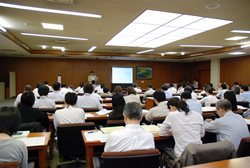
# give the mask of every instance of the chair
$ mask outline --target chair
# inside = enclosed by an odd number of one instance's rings
[[[106,124],[108,126],[106,127],[117,126],[125,126],[125,124],[124,120],[108,120]]]
[[[242,138],[242,139],[239,146],[237,153],[237,157],[243,157],[250,156],[250,137],[244,137],[246,138]]]
[[[101,158],[100,168],[144,168],[148,167],[153,168],[159,168],[159,159],[160,153],[158,149],[151,149],[147,150],[139,150],[135,151],[119,152],[103,152]]]
[[[0,168],[19,168],[20,167],[20,163],[18,161],[14,161],[12,162],[8,162],[0,163]]]
[[[82,163],[86,163],[85,161],[78,159],[81,157],[85,157],[85,147],[83,139],[81,132],[81,130],[91,130],[95,129],[95,126],[93,122],[86,122],[88,123],[84,123],[64,124],[60,124],[57,128],[57,133],[58,147],[59,153],[63,158],[66,156],[72,157],[75,159],[74,160],[62,162],[57,163],[58,166],[56,167],[60,167],[62,165],[68,164],[72,164],[76,163],[77,164]]]
[[[55,101],[55,104],[64,104],[64,101]]]
[[[58,109],[54,108],[39,108],[39,111],[46,113],[56,113],[54,112]]]
[[[157,125],[159,123],[163,123],[164,119],[165,121],[166,116],[162,116],[164,117],[154,117],[152,121],[152,124]]]
[[[32,122],[28,123],[21,123],[19,127],[18,131],[24,131],[29,130],[31,132],[42,132],[42,124],[39,122]]]
[[[211,103],[210,105],[211,107],[215,107],[216,105],[216,103]]]
[[[242,105],[240,106],[247,107],[248,109],[249,105],[249,102],[247,101],[237,101],[237,105]]]
[[[84,108],[82,109],[86,112],[98,112],[100,110],[97,108]]]

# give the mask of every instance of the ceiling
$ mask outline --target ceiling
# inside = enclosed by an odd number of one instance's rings
[[[238,1],[232,0],[187,0],[128,0],[124,1],[120,0],[73,0],[73,4],[69,4],[50,2],[46,0],[24,0],[20,1],[12,0],[0,0],[0,2],[36,7],[88,13],[102,15],[102,18],[95,18],[31,11],[4,7],[0,7],[0,25],[3,20],[8,23],[8,26],[4,26],[7,30],[7,32],[0,31],[0,56],[15,57],[59,58],[102,59],[133,60],[179,62],[185,62],[205,60],[209,60],[215,58],[220,58],[237,57],[227,54],[233,51],[243,51],[247,53],[239,56],[245,56],[250,55],[250,48],[240,48],[240,40],[236,41],[229,41],[224,39],[235,36],[249,36],[249,38],[242,40],[243,42],[250,41],[250,35],[246,33],[234,33],[229,31],[234,30],[250,30],[250,4],[249,0],[242,0]],[[118,46],[110,46],[104,45],[125,27],[147,9],[213,18],[234,21],[227,25],[217,28],[174,42],[156,48],[151,52],[140,54],[136,54],[137,52],[150,49],[152,48]],[[76,40],[28,36],[21,35],[21,33],[28,33],[75,37],[82,38],[86,38],[89,40]],[[47,23],[62,24],[65,30],[58,30],[44,29],[40,23]],[[221,48],[208,48],[180,47],[180,45],[209,45],[224,46]],[[215,9],[207,9],[206,6],[210,4],[219,4],[220,6]],[[54,46],[66,47],[64,52],[50,48]],[[161,56],[160,54],[166,52],[178,52],[175,54]],[[98,46],[92,53],[87,51],[93,46]],[[47,49],[42,49],[41,45],[46,45]],[[190,55],[202,53],[202,55],[190,56]],[[185,55],[181,55],[180,52],[185,52]]]

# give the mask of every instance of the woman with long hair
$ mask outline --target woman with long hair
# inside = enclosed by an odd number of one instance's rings
[[[125,105],[125,101],[122,94],[120,93],[115,93],[112,97],[112,107],[113,111],[111,113],[110,111],[109,120],[120,120],[124,119],[123,114],[123,109]]]

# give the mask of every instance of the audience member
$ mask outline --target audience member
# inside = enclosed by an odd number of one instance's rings
[[[239,88],[239,84],[240,83],[236,82],[235,81],[234,86],[238,86]]]
[[[48,99],[49,98],[55,101],[64,101],[64,94],[63,96],[60,92],[61,88],[61,86],[59,82],[55,82],[53,85],[53,87],[54,91],[49,93],[48,95]]]
[[[224,94],[227,90],[228,92],[228,89],[225,89],[228,87],[224,84],[221,84],[220,86],[220,90],[218,90],[218,94],[215,96],[222,98],[220,99],[224,99]]]
[[[182,83],[180,87],[178,89],[177,93],[180,94],[183,92],[184,92],[184,88],[186,87],[186,83]]]
[[[147,86],[148,89],[145,93],[143,99],[143,103],[146,103],[146,97],[150,94],[152,94],[156,91],[151,87],[153,87],[152,83],[149,83]]]
[[[250,106],[250,91],[248,90],[248,86],[246,85],[241,85],[241,94],[240,95],[244,97],[246,102],[247,101],[248,101]]]
[[[176,94],[177,93],[177,89],[174,87],[173,83],[171,83],[169,84],[170,88],[169,86],[168,91],[172,93],[172,94]]]
[[[40,96],[40,98],[35,100],[35,102],[33,106],[33,108],[56,108],[55,103],[55,101],[47,97],[49,90],[50,89],[46,86],[41,86],[38,88],[38,92]]]
[[[197,101],[198,95],[193,91],[194,89],[192,84],[190,85],[185,87],[184,90],[185,91],[187,91],[191,93],[192,100]]]
[[[79,87],[77,87],[74,91],[74,92],[79,93],[84,93],[83,89],[84,85],[84,83],[82,82],[80,82]]]
[[[230,89],[235,93],[236,97],[236,101],[238,102],[239,101],[245,101],[245,98],[241,95],[240,94],[240,87],[236,86],[234,86]]]
[[[193,83],[194,89],[198,89],[199,85],[198,80],[195,78],[193,81]]]
[[[122,86],[116,85],[114,89],[114,93],[122,93],[122,88],[120,87]]]
[[[91,83],[94,89],[97,87],[96,82],[95,80],[92,80]]]
[[[213,95],[213,89],[210,87],[209,86],[206,90],[206,95],[208,95],[199,101],[201,104],[205,104],[206,107],[210,107],[211,103],[215,103],[219,100],[216,98],[217,97]]]
[[[54,91],[52,87],[50,86],[48,81],[46,81],[45,80],[44,85],[50,88],[49,89],[50,92]]]
[[[38,89],[39,87],[44,85],[43,82],[39,81],[36,86],[37,86],[33,91],[34,94],[36,98],[40,96],[38,92]]]
[[[173,97],[171,92],[168,91],[169,86],[167,84],[163,84],[161,87],[161,89],[165,94],[166,99],[172,98]]]
[[[195,101],[191,99],[191,95],[189,91],[184,91],[181,95],[181,100],[182,100],[186,102],[190,110],[197,112],[201,114],[202,114],[202,108],[201,103],[200,103],[197,101]]]
[[[123,112],[124,107],[125,105],[125,101],[122,94],[120,93],[115,93],[112,97],[112,112],[110,112],[109,116],[109,120],[120,120],[124,119]]]
[[[17,94],[19,95],[17,96],[15,101],[14,104],[15,107],[18,107],[21,101],[21,97],[23,93],[19,93],[21,94]],[[25,85],[24,92],[32,92],[32,86],[30,85]]]
[[[206,89],[211,86],[208,85],[206,84],[203,85],[203,89],[199,94],[199,96],[205,95],[206,93]]]
[[[229,90],[230,88],[228,84],[226,83],[228,82],[224,82],[225,86],[226,84],[226,89]]]
[[[98,82],[97,85],[94,90],[96,94],[97,93],[99,94],[103,93],[103,90],[101,86],[102,85],[101,82]]]
[[[74,92],[74,86],[73,85],[69,85],[68,88],[61,89],[60,93],[65,96],[68,92]]]
[[[141,89],[136,86],[138,86],[137,83],[133,83],[132,85],[135,91],[138,92],[142,92],[142,90]]]
[[[140,98],[138,94],[137,96],[137,94],[133,87],[129,86],[126,90],[126,96],[124,98],[126,104],[130,102],[137,102],[137,103],[141,104]]]
[[[226,99],[230,102],[232,107],[232,111],[237,111],[237,105],[236,96],[234,92],[232,91],[226,91],[224,94],[224,99]]]
[[[100,94],[101,98],[103,96],[112,96],[112,95],[109,91],[109,87],[108,86],[104,86],[103,89],[103,93]]]

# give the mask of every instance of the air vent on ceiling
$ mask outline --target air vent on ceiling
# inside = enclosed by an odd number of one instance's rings
[[[15,52],[17,50],[9,49],[1,49],[1,51],[10,52]]]
[[[71,4],[73,4],[73,0],[46,0],[48,1],[58,3]]]
[[[56,43],[68,44],[69,42],[70,41],[64,40],[55,40]]]

